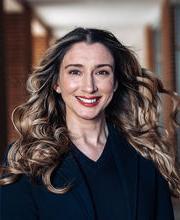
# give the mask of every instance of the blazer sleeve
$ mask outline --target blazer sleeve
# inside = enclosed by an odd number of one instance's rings
[[[174,217],[173,207],[172,204],[170,191],[168,183],[165,179],[160,173],[157,169],[156,171],[157,175],[156,176],[156,198],[155,207],[156,213],[155,211],[156,218],[154,219],[159,220],[172,220],[176,219]]]
[[[22,176],[17,182],[4,186],[0,186],[0,219],[3,220],[31,220],[37,220],[38,218],[37,214],[37,210],[31,191],[31,185],[27,177],[26,176]]]
[[[22,175],[19,180],[11,184],[0,186],[0,219],[3,220],[33,220],[37,220],[37,209],[34,202],[32,194],[32,185],[29,180],[27,176],[23,175]],[[13,143],[9,145],[8,146],[4,154],[2,164],[6,166],[7,164],[7,154]]]

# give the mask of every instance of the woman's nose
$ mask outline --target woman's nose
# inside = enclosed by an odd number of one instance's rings
[[[88,75],[84,76],[82,83],[82,90],[85,92],[89,93],[93,93],[97,91],[98,89],[96,82],[96,80],[95,80],[93,75],[89,75],[87,76]]]

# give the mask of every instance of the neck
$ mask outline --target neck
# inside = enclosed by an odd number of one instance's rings
[[[71,141],[75,143],[80,143],[91,146],[95,146],[98,147],[103,146],[106,141],[108,134],[108,130],[106,122],[105,117],[102,117],[102,118],[94,120],[81,120],[74,118],[69,119],[68,117],[66,120],[67,126],[70,136]]]

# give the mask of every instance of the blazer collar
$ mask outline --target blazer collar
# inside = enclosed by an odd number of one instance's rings
[[[58,169],[56,174],[61,177],[59,179],[60,180],[61,178],[61,184],[59,180],[58,183],[58,185],[65,185],[71,183],[72,186],[71,191],[78,203],[80,203],[81,207],[84,207],[84,209],[82,209],[82,212],[84,212],[84,219],[90,220],[94,220],[95,219],[95,215],[93,205],[88,188],[85,181],[83,177],[83,175],[78,164],[73,156],[71,152],[69,152],[67,156],[65,158],[63,162]]]
[[[119,174],[123,184],[123,188],[128,204],[130,212],[129,213],[129,219],[136,219],[136,205],[137,189],[138,155],[137,151],[129,144],[125,138],[117,129],[114,125],[108,123],[109,136],[109,140],[111,145],[112,153],[116,164],[118,168]],[[64,160],[57,172],[64,180],[64,183],[69,183],[69,182],[73,183],[73,187],[72,192],[77,200],[77,202],[81,202],[84,207],[86,218],[88,220],[93,220],[95,215],[94,214],[93,204],[92,203],[88,188],[85,182],[79,167],[71,152],[70,151]]]

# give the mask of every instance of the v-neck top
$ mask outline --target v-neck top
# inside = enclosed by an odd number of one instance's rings
[[[99,158],[95,161],[91,159],[87,156],[79,149],[73,144],[71,145],[73,153],[73,156],[74,154],[76,160],[78,159],[82,166],[87,168],[89,172],[95,173],[100,167],[104,165],[104,164],[108,159],[110,155],[108,144],[109,135],[108,135],[104,148]]]
[[[103,151],[97,161],[94,161],[89,158],[82,152],[72,143],[72,153],[79,166],[83,176],[87,184],[92,200],[96,216],[96,220],[120,220],[122,216],[126,216],[128,212],[127,204],[125,202],[125,197],[123,193],[122,186],[122,182],[118,173],[117,167],[114,160],[111,150],[111,141],[108,135],[106,143],[104,147]]]

